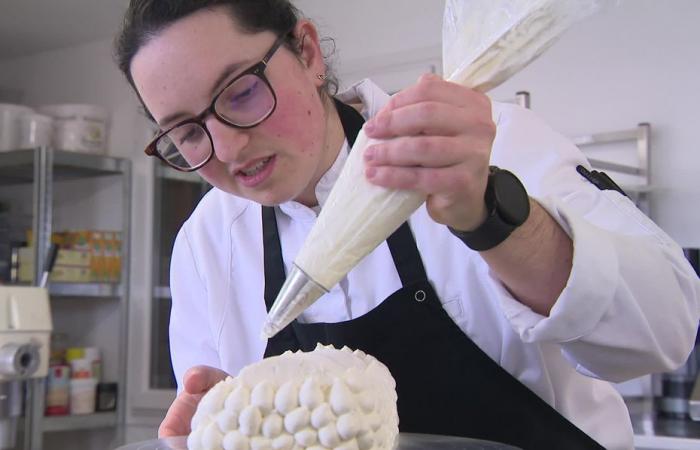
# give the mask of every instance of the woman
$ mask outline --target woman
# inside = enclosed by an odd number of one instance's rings
[[[588,164],[578,150],[527,111],[492,102],[482,94],[428,75],[390,99],[367,79],[333,99],[316,28],[286,0],[173,1],[132,0],[118,45],[119,65],[162,132],[146,150],[180,170],[194,170],[215,187],[200,203],[176,239],[171,268],[171,352],[180,391],[159,430],[161,436],[186,434],[199,398],[216,382],[255,360],[290,349],[310,349],[316,341],[363,349],[386,363],[397,380],[401,431],[459,435],[496,440],[528,448],[632,448],[632,432],[624,402],[609,383],[682,365],[691,348],[698,319],[698,282],[677,245],[616,191],[601,191],[576,174],[575,166]],[[425,192],[427,203],[296,322],[267,343],[257,339],[268,309],[341,169],[354,138],[365,119],[366,134],[385,141],[366,150],[366,178],[379,186]]]

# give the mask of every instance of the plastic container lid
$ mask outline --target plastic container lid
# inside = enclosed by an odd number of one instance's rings
[[[20,116],[19,120],[24,122],[35,121],[41,123],[42,125],[46,125],[51,126],[54,120],[51,116],[50,116],[33,112],[28,112],[24,113]]]
[[[45,105],[38,108],[39,112],[57,119],[64,120],[75,120],[86,119],[106,122],[109,116],[107,110],[101,106],[84,104],[57,104],[55,105]]]
[[[35,112],[33,109],[27,106],[23,105],[14,104],[6,103],[0,103],[0,112],[7,112],[19,114],[27,114]]]
[[[6,103],[0,103],[0,152],[5,151],[15,150],[19,147],[20,141],[19,118],[23,115],[34,113],[32,109],[26,106]]]
[[[83,359],[85,356],[85,349],[81,347],[72,347],[74,348],[70,348],[66,349],[65,356],[66,361],[69,362],[72,360],[79,359]]]

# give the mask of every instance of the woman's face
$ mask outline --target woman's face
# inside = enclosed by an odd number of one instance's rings
[[[265,73],[277,97],[276,110],[263,122],[252,129],[237,129],[225,124],[210,114],[203,120],[213,140],[215,155],[199,172],[209,183],[227,192],[269,206],[295,199],[308,205],[315,204],[314,186],[335,158],[327,138],[325,112],[319,89],[322,82],[317,75],[326,73],[315,30],[309,22],[300,22],[294,30],[298,37],[305,35],[301,59],[283,46],[270,59]],[[261,60],[277,38],[272,32],[244,34],[225,11],[218,9],[200,11],[174,23],[149,40],[136,54],[131,65],[131,73],[140,97],[162,130],[194,116],[209,107],[215,95],[240,73]]]

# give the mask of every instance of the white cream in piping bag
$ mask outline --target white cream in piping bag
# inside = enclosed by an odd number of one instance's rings
[[[396,230],[425,200],[425,195],[411,191],[386,189],[369,183],[364,176],[363,152],[377,140],[369,139],[361,129],[339,177],[317,220],[295,260],[294,266],[268,315],[262,332],[263,338],[272,337],[336,284],[361,260]],[[541,54],[564,31],[574,22],[594,12],[603,0],[447,0],[443,24],[443,72],[449,75],[448,80],[485,92],[505,81]]]

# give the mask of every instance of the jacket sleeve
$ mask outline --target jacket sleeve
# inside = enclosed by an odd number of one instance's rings
[[[700,311],[700,281],[678,245],[635,206],[627,197],[611,190],[601,191],[580,176],[574,168],[579,164],[591,168],[582,153],[570,142],[550,129],[530,111],[514,108],[500,116],[493,158],[496,164],[510,168],[521,177],[531,196],[537,200],[572,238],[574,251],[572,269],[567,284],[548,317],[541,316],[513,298],[499,282],[494,282],[502,307],[512,326],[524,342],[557,342],[566,358],[580,373],[614,382],[619,382],[649,373],[672,370],[685,362],[694,344]]]
[[[208,317],[208,298],[206,286],[198,268],[197,262],[193,253],[185,224],[181,229],[176,238],[171,259],[170,280],[170,286],[172,301],[169,329],[170,333],[170,349],[172,363],[178,386],[178,393],[182,390],[184,373],[191,367],[198,365],[205,365],[215,367],[220,367],[220,362]]]

